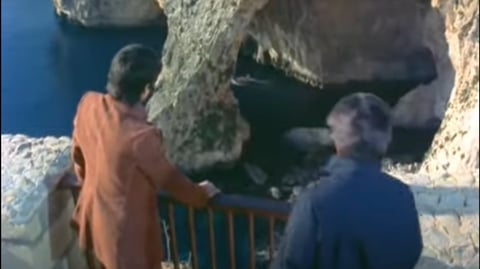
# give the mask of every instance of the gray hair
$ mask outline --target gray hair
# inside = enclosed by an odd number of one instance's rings
[[[327,123],[331,130],[331,136],[337,148],[348,152],[352,155],[361,155],[359,157],[363,157],[362,155],[368,155],[378,157],[383,156],[386,152],[391,139],[392,125],[392,118],[389,105],[375,95],[367,93],[354,93],[343,98],[336,104],[330,113],[327,118]]]

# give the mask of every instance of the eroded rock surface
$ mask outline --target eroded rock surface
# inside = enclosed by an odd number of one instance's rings
[[[83,26],[90,27],[121,27],[144,26],[158,22],[161,18],[163,13],[157,3],[151,0],[137,0],[133,1],[127,0],[53,0],[54,7],[57,14]]]
[[[420,86],[414,91],[408,94],[395,108],[395,124],[404,127],[433,127],[438,125],[444,115],[445,108],[454,80],[454,71],[448,53],[444,21],[438,10],[433,8],[428,1],[409,0],[396,3],[380,0],[346,1],[329,1],[306,0],[293,3],[286,0],[271,2],[257,14],[249,28],[249,33],[258,44],[256,59],[265,60],[284,70],[299,79],[313,84],[328,83],[342,83],[350,81],[390,80],[415,79],[429,84]],[[394,90],[387,87],[382,89],[386,92]],[[431,81],[438,74],[438,79]]]
[[[421,85],[403,97],[397,105],[395,109],[394,114],[396,124],[401,126],[418,127],[431,125],[432,121],[436,121],[440,122],[444,116],[447,103],[454,84],[455,76],[455,72],[449,54],[449,49],[445,34],[445,22],[439,10],[433,8],[426,11],[423,28],[423,44],[431,51],[436,64],[437,78],[427,85]]]
[[[241,155],[243,143],[249,136],[249,126],[239,113],[238,105],[230,88],[230,82],[245,29],[255,12],[264,5],[267,1],[248,0],[202,1],[172,0],[162,2],[168,21],[169,29],[163,57],[163,69],[156,84],[157,90],[148,105],[149,119],[162,129],[167,153],[171,161],[186,171],[197,171],[221,164],[228,164],[237,160]]]
[[[1,209],[1,261],[2,267],[9,268],[29,269],[38,268],[50,269],[59,268],[85,268],[84,256],[77,246],[76,237],[70,225],[74,204],[71,193],[67,190],[59,190],[55,188],[66,171],[71,168],[70,155],[70,148],[71,140],[66,137],[52,137],[34,138],[21,135],[1,135],[2,152]]]
[[[445,170],[451,173],[478,170],[479,166],[479,6],[478,2],[473,0],[449,1],[437,0],[432,3],[439,11],[443,18],[446,31],[445,36],[448,43],[449,53],[454,72],[454,83],[442,124],[435,138],[430,151],[423,166],[424,170],[430,174],[441,174]]]
[[[38,226],[34,229],[28,225],[32,223],[32,219],[36,216],[37,210],[58,182],[60,178],[70,166],[70,139],[66,137],[57,138],[53,137],[37,138],[33,138],[21,135],[2,135],[1,138],[2,147],[1,182],[1,199],[2,239],[8,239],[17,238],[20,234],[24,233],[26,228],[30,229],[29,234],[34,234]],[[33,221],[34,225],[39,223]]]
[[[249,32],[258,43],[259,57],[266,53],[274,64],[294,73],[299,78],[316,84],[323,80],[329,83],[336,83],[345,82],[349,80],[398,79],[411,76],[409,69],[407,58],[422,49],[422,27],[425,13],[429,8],[427,2],[411,0],[398,2],[378,0],[367,0],[359,1],[311,0],[295,1],[282,0],[271,1],[256,16],[249,28]]]

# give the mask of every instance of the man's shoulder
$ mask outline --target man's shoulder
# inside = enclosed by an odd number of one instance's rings
[[[90,117],[88,116],[87,115],[90,107],[100,99],[102,98],[102,94],[91,91],[84,93],[77,105],[76,116],[75,114],[74,120],[74,124],[77,128],[79,123]]]
[[[78,105],[79,107],[87,105],[91,103],[104,97],[104,94],[92,91],[89,91],[85,93],[81,98]]]
[[[391,175],[385,172],[383,172],[381,173],[384,179],[393,187],[402,191],[409,192],[411,192],[410,187],[409,185],[398,178]]]
[[[322,204],[331,197],[335,197],[335,194],[339,192],[343,183],[341,180],[337,180],[334,176],[323,170],[318,177],[315,183],[313,184],[303,193],[301,198],[313,204]]]

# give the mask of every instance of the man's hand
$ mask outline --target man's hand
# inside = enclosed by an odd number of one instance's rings
[[[211,198],[221,192],[214,184],[207,180],[200,182],[199,185],[207,194],[208,197]]]

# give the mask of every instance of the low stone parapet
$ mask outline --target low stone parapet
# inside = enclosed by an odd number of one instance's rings
[[[78,248],[75,235],[69,225],[74,205],[73,197],[69,191],[56,188],[61,178],[70,168],[70,139],[65,137],[57,138],[31,138],[19,135],[2,135],[2,156],[1,205],[2,225],[1,230],[2,268],[11,269],[84,269],[86,265],[84,257]],[[424,243],[424,251],[416,269],[479,269],[479,177],[478,173],[453,176],[449,175],[433,178],[423,175],[391,170],[390,172],[411,186],[419,213]]]
[[[2,226],[1,230],[2,268],[15,269],[83,269],[85,262],[77,246],[75,234],[69,225],[74,207],[73,197],[68,190],[60,190],[56,187],[61,178],[70,168],[70,139],[65,137],[57,138],[50,137],[40,138],[32,138],[20,135],[2,135],[2,163],[1,206]]]

